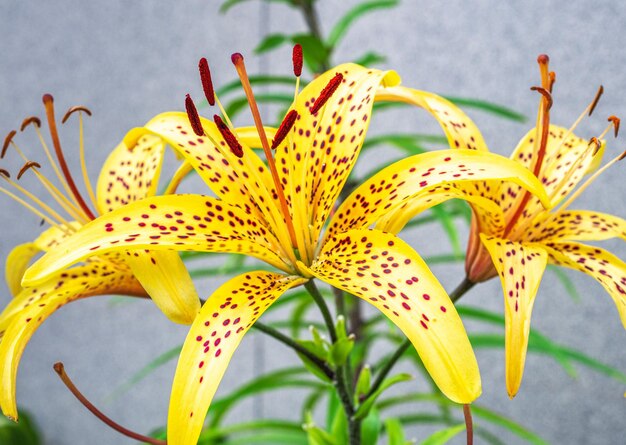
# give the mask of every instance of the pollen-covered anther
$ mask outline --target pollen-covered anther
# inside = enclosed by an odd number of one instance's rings
[[[291,110],[285,117],[281,123],[272,142],[271,148],[274,150],[282,143],[291,130],[298,116],[298,112],[295,110]]]
[[[25,172],[31,168],[41,168],[40,164],[34,161],[28,161],[22,167],[18,173],[17,178],[19,181]]]
[[[592,137],[589,141],[588,146],[589,148],[592,144],[596,144],[595,145],[593,152],[594,157],[600,149],[601,147],[601,143],[599,139],[595,137]]]
[[[614,128],[614,137],[617,137],[619,132],[620,123],[620,119],[616,116],[615,115],[611,115],[608,119],[608,121],[612,123]]]
[[[204,57],[200,59],[198,66],[202,85],[205,96],[208,102],[212,106],[214,106],[216,102],[215,99],[215,93],[209,66],[207,59]]]
[[[185,106],[187,115],[191,126],[194,132],[198,136],[203,136],[204,132],[198,112],[196,107],[192,99],[188,93],[185,99]]]
[[[293,48],[292,54],[293,70],[295,76],[300,77],[302,72],[303,64],[303,52],[301,44],[296,44]]]
[[[619,161],[623,160],[626,156],[626,151],[625,151],[616,159]]]
[[[11,143],[14,136],[15,136],[16,132],[17,131],[13,130],[9,132],[5,138],[3,145],[2,150],[0,154],[0,159],[4,158],[5,155],[7,150]]]
[[[41,121],[38,117],[34,116],[31,116],[24,119],[20,127],[20,131],[23,132],[29,124],[35,125],[38,128],[42,127],[41,126]]]
[[[588,116],[591,116],[597,105],[604,91],[603,87],[601,84],[596,93],[596,95],[589,108]]]
[[[337,89],[343,80],[343,76],[341,73],[337,73],[328,83],[322,90],[312,106],[310,108],[311,115],[317,113],[321,108],[330,98]]]
[[[547,109],[551,108],[553,104],[553,101],[551,93],[546,89],[542,87],[536,86],[534,86],[530,88],[532,91],[536,91],[540,93],[547,101]]]
[[[83,112],[89,116],[93,115],[92,114],[92,113],[89,109],[84,106],[71,106],[67,111],[61,121],[63,125],[69,118],[73,113],[78,112]]]
[[[217,127],[225,141],[229,147],[232,153],[236,156],[240,158],[243,156],[243,148],[235,136],[230,129],[223,121],[218,115],[214,115],[214,121]]]
[[[0,168],[0,176],[2,176],[8,179],[10,179],[10,174],[7,170]]]

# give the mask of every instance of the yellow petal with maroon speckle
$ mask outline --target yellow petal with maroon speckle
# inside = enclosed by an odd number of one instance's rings
[[[547,197],[541,185],[530,171],[517,163],[498,155],[474,150],[441,150],[412,156],[397,162],[381,171],[359,186],[344,202],[338,209],[330,223],[328,235],[339,233],[348,229],[365,227],[400,207],[404,203],[412,201],[410,204],[424,209],[441,201],[435,197],[439,192],[449,200],[451,191],[446,189],[446,185],[458,183],[464,188],[462,192],[484,197],[483,192],[472,187],[486,179],[497,179],[503,181],[511,181],[521,185],[547,202]],[[498,222],[492,218],[488,218],[493,223]]]
[[[530,240],[538,242],[555,241],[599,241],[618,237],[626,240],[626,220],[619,217],[608,214],[593,211],[575,210],[567,210],[565,211],[545,215],[548,221],[539,221],[529,228],[525,237]]]
[[[61,245],[50,251],[28,269],[24,277],[23,284],[34,285],[46,279],[48,275],[88,257],[114,251],[123,252],[136,249],[219,252],[247,254],[263,260],[278,268],[291,270],[280,257],[280,245],[274,236],[254,217],[241,208],[211,197],[199,195],[168,195],[147,198],[106,214],[89,223]]]
[[[565,266],[585,273],[596,279],[606,290],[614,301],[624,328],[626,328],[626,263],[609,252],[603,249],[578,243],[557,243],[547,242],[545,246],[550,256],[550,262],[559,265]]]
[[[416,349],[425,367],[441,391],[449,398],[458,403],[470,403],[481,394],[481,385],[478,367],[474,354],[461,320],[447,294],[420,256],[406,243],[394,235],[376,230],[349,230],[332,238],[323,246],[319,257],[309,270],[316,277],[334,286],[361,298],[381,311],[408,337]]]
[[[128,146],[122,141],[111,153],[103,165],[96,187],[97,203],[100,214],[105,213],[137,200],[154,195],[157,189],[165,148],[165,144],[161,138],[147,134],[139,138],[134,145]]]
[[[30,242],[21,244],[12,249],[6,259],[5,268],[5,278],[12,296],[16,296],[22,289],[21,283],[22,277],[29,265],[31,260],[41,251],[34,243]]]
[[[524,244],[493,237],[481,236],[481,240],[489,252],[495,267],[500,277],[504,294],[505,310],[505,336],[506,386],[509,397],[514,397],[518,391],[522,380],[529,336],[532,310],[539,285],[547,264],[547,252],[541,246]]]
[[[135,277],[141,284],[149,296],[164,314],[173,322],[184,324],[191,324],[200,309],[200,301],[193,282],[185,265],[179,256],[178,252],[151,250],[141,250],[137,251],[128,251],[125,261],[130,267]]]
[[[235,277],[216,290],[207,300],[190,329],[181,352],[173,382],[168,415],[167,436],[168,445],[195,445],[198,440],[208,408],[231,358],[245,333],[271,304],[287,290],[306,281],[300,277],[288,276],[268,272],[256,271]]]
[[[64,271],[38,287],[25,289],[16,297],[5,311],[11,310],[14,314],[8,318],[0,343],[0,406],[4,414],[17,420],[17,411],[15,397],[15,384],[18,366],[23,351],[27,343],[38,327],[55,311],[64,305],[78,299],[96,295],[117,294],[145,296],[145,292],[128,269],[121,269],[105,261],[98,261]],[[11,306],[15,302],[16,306]]]

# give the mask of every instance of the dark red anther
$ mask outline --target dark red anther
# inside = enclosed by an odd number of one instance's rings
[[[296,44],[293,48],[292,54],[293,68],[294,75],[297,77],[301,76],[303,64],[303,52],[301,44]]]
[[[65,114],[61,121],[62,124],[64,124],[74,112],[83,112],[90,116],[92,115],[92,112],[87,108],[83,106],[71,106]]]
[[[190,124],[194,132],[198,136],[203,136],[204,132],[198,112],[196,107],[194,103],[189,94],[186,95],[185,104],[186,110]]]
[[[234,155],[240,158],[243,157],[243,148],[235,136],[230,129],[217,114],[214,117],[214,121],[216,125],[222,136]]]
[[[604,90],[602,85],[601,84],[592,103],[589,110],[588,116],[591,116],[597,105],[602,95]]]
[[[295,110],[291,110],[285,117],[281,123],[272,142],[271,148],[274,150],[282,143],[291,130],[298,116],[298,112]]]
[[[592,137],[588,143],[588,147],[590,147],[593,143],[595,146],[593,152],[593,156],[595,156],[598,152],[600,149],[602,145],[600,141],[596,137]]]
[[[10,174],[7,170],[0,168],[0,175],[8,179],[10,179]]]
[[[211,106],[215,106],[215,94],[211,75],[209,65],[207,59],[203,57],[199,62],[199,69],[201,81],[205,96],[208,102]]]
[[[22,131],[23,132],[28,125],[32,124],[39,128],[41,127],[41,120],[35,116],[31,116],[24,119],[20,127],[20,131]]]
[[[343,80],[343,76],[341,73],[337,73],[328,83],[322,90],[312,106],[310,108],[311,115],[317,113],[321,108],[330,98],[337,89]]]
[[[20,170],[18,173],[17,178],[19,180],[27,170],[34,167],[37,168],[41,168],[40,164],[34,161],[29,161],[24,164],[24,165]]]
[[[12,138],[15,136],[16,132],[15,130],[10,131],[5,138],[2,150],[0,154],[0,159],[4,158],[4,157],[9,146],[12,141]]]
[[[625,151],[618,157],[618,161],[623,160],[626,156],[626,151]]]
[[[545,54],[540,54],[537,59],[537,62],[542,65],[548,64],[549,62],[549,56]]]
[[[244,59],[243,55],[240,53],[233,53],[231,56],[231,60],[234,65],[237,65],[243,61]]]
[[[608,118],[608,120],[610,123],[611,121],[614,127],[614,137],[617,137],[618,135],[620,124],[620,119],[616,116],[613,115]]]
[[[547,109],[551,109],[553,102],[552,96],[549,91],[542,87],[534,86],[530,88],[531,90],[536,91],[543,95],[544,97],[547,101]]]

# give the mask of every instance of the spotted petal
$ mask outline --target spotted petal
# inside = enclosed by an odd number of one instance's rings
[[[198,195],[169,195],[147,198],[106,214],[89,223],[60,246],[46,254],[27,271],[24,278],[24,284],[35,285],[43,281],[50,274],[91,256],[113,251],[123,252],[134,249],[194,251],[241,253],[257,257],[279,268],[289,270],[279,253],[281,248],[274,236],[266,230],[261,222],[241,208],[214,198]]]
[[[267,272],[257,271],[235,277],[215,291],[207,301],[191,327],[180,355],[172,388],[168,418],[168,445],[195,445],[198,440],[208,408],[231,358],[245,333],[271,304],[287,290],[306,281],[306,279]]]
[[[481,235],[481,239],[491,256],[494,265],[500,277],[504,294],[505,308],[505,338],[506,370],[506,386],[509,397],[514,397],[518,391],[522,380],[529,336],[532,310],[540,282],[547,264],[547,255],[546,250],[539,246],[519,243],[498,238]]]
[[[376,230],[361,229],[348,231],[335,236],[324,245],[318,259],[310,268],[310,273],[323,281],[363,299],[377,308],[399,327],[412,342],[426,368],[442,392],[453,401],[460,403],[470,403],[481,394],[480,377],[476,360],[462,322],[444,289],[418,254],[403,241],[394,235]]]
[[[559,265],[565,266],[585,273],[596,279],[606,290],[614,301],[620,316],[624,328],[626,328],[626,263],[610,253],[603,249],[578,243],[551,242],[544,244],[550,256],[550,262]]]
[[[399,83],[399,78],[395,72],[369,69],[353,64],[343,64],[321,75],[312,82],[298,95],[294,107],[299,115],[288,138],[288,142],[276,150],[276,161],[281,181],[288,197],[296,231],[309,235],[302,250],[310,257],[323,226],[356,160],[363,143],[370,119],[375,93],[380,85],[393,85]],[[339,72],[344,79],[320,111],[312,115],[309,110],[324,88]]]
[[[17,411],[15,397],[15,384],[18,366],[24,348],[36,329],[55,311],[65,304],[78,299],[97,295],[116,294],[145,296],[145,292],[128,269],[121,269],[106,261],[97,261],[56,274],[52,279],[35,288],[24,289],[9,305],[2,314],[3,334],[0,344],[0,406],[4,414],[17,420]],[[8,312],[12,312],[12,316],[8,318]]]
[[[474,201],[481,204],[475,208],[485,218],[485,224],[500,224],[491,229],[492,233],[497,233],[502,230],[502,218],[497,218],[499,211],[482,198],[481,192],[472,186],[482,180],[491,179],[516,182],[540,197],[546,202],[547,198],[541,185],[530,171],[516,163],[498,155],[472,150],[442,150],[413,156],[399,161],[384,169],[358,187],[344,202],[337,211],[330,224],[329,235],[342,232],[350,228],[366,227],[389,214],[386,220],[393,220],[393,216],[405,222],[417,212],[454,197],[475,196]]]
[[[626,220],[612,215],[593,211],[573,210],[564,211],[546,215],[547,221],[543,220],[538,222],[528,230],[528,239],[535,241],[581,241],[585,240],[594,241],[599,241],[617,237],[626,240]]]
[[[111,153],[105,162],[98,180],[96,189],[97,203],[100,213],[106,213],[129,203],[155,194],[158,186],[158,182],[164,155],[165,145],[161,138],[147,134],[140,137],[135,144],[128,146],[122,141]]]

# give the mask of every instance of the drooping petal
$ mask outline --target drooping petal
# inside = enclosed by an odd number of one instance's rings
[[[129,146],[133,146],[136,141],[145,134],[153,134],[163,139],[194,168],[209,188],[219,197],[225,201],[244,209],[253,215],[268,228],[272,227],[279,238],[285,245],[289,245],[289,238],[285,228],[283,215],[278,211],[279,203],[269,171],[263,162],[254,152],[244,145],[244,155],[240,158],[232,153],[214,123],[201,117],[201,123],[208,137],[199,137],[193,132],[186,113],[176,112],[168,112],[156,116],[143,127],[132,129],[123,140]],[[251,138],[251,130],[242,129],[241,133],[246,137]],[[213,145],[215,141],[219,146]]]
[[[267,272],[257,271],[238,276],[230,280],[215,291],[207,301],[191,327],[182,349],[173,382],[168,415],[168,445],[196,445],[208,408],[231,358],[245,333],[271,304],[287,290],[306,281],[306,279]]]
[[[33,242],[28,242],[16,246],[9,254],[6,259],[5,270],[5,278],[12,296],[16,296],[22,289],[21,283],[22,277],[29,265],[31,260],[41,251]]]
[[[101,214],[111,211],[129,203],[156,194],[165,148],[165,144],[161,138],[147,134],[140,137],[134,145],[128,146],[122,141],[111,153],[104,164],[97,182],[96,192],[98,209]]]
[[[347,231],[332,238],[323,247],[318,259],[310,268],[310,273],[323,281],[363,299],[377,308],[402,330],[414,345],[424,365],[442,392],[453,401],[460,403],[470,403],[481,394],[480,377],[476,360],[462,322],[444,289],[418,254],[406,243],[394,235],[376,230],[361,229]]]
[[[421,107],[431,114],[439,123],[447,138],[451,148],[456,148],[483,151],[488,151],[487,146],[478,128],[464,112],[448,100],[435,94],[401,86],[381,88],[376,95],[376,101],[382,101],[403,102]]]
[[[242,253],[257,257],[278,268],[291,270],[280,257],[280,246],[274,236],[264,228],[263,224],[243,209],[214,198],[198,195],[169,195],[147,198],[106,214],[89,223],[60,246],[47,253],[28,270],[24,277],[24,284],[35,285],[45,280],[48,275],[88,257],[114,251],[123,252],[136,249],[194,251]]]
[[[441,150],[412,156],[397,162],[386,168],[362,184],[347,198],[334,215],[329,227],[329,235],[342,232],[350,228],[359,228],[368,226],[389,213],[393,214],[396,209],[395,217],[407,219],[400,214],[406,210],[411,217],[417,212],[450,198],[472,195],[481,198],[483,192],[473,186],[486,179],[495,179],[515,182],[539,196],[546,202],[547,198],[541,185],[530,171],[516,163],[496,154],[471,150]],[[498,221],[493,218],[499,212],[490,207],[490,211],[497,213],[485,218],[486,223],[494,224]],[[491,233],[498,233],[498,228],[494,227]],[[404,209],[400,208],[405,203],[409,205]],[[477,212],[484,213],[477,205]],[[443,198],[436,198],[439,193]]]
[[[568,210],[546,215],[547,220],[540,220],[528,229],[527,235],[527,239],[539,242],[554,241],[599,241],[617,237],[626,240],[626,220],[609,214],[592,211],[576,210]]]
[[[626,329],[626,263],[602,248],[576,243],[565,243],[547,242],[545,247],[550,255],[549,259],[551,263],[568,267],[585,273],[596,279],[606,290],[614,301],[623,325]]]
[[[135,277],[141,284],[150,297],[164,314],[172,321],[183,324],[191,324],[200,309],[200,301],[193,282],[185,265],[179,256],[178,252],[166,251],[157,251],[140,250],[127,252],[125,261],[130,267]]]
[[[36,329],[55,311],[67,303],[78,299],[96,295],[115,294],[145,296],[145,292],[128,269],[121,269],[106,261],[95,261],[88,264],[65,271],[56,275],[52,279],[37,287],[24,289],[10,304],[3,313],[3,321],[7,320],[0,344],[0,406],[4,414],[17,420],[17,411],[15,397],[15,384],[18,366],[24,348]],[[12,316],[8,317],[8,311],[12,311]]]
[[[296,232],[302,231],[310,235],[305,244],[310,256],[324,224],[355,162],[363,143],[370,119],[375,93],[380,85],[393,85],[399,83],[399,78],[395,72],[369,69],[353,64],[343,64],[321,75],[304,88],[297,98],[294,107],[299,116],[285,143],[276,150],[276,163],[294,221]],[[338,74],[342,74],[343,80],[321,110],[314,114],[310,113],[310,108],[326,86]]]
[[[481,239],[491,256],[494,265],[500,277],[504,295],[505,309],[505,338],[506,386],[509,397],[514,397],[518,391],[522,380],[529,336],[532,310],[538,288],[546,266],[548,256],[546,250],[537,245],[530,245],[482,235]]]

